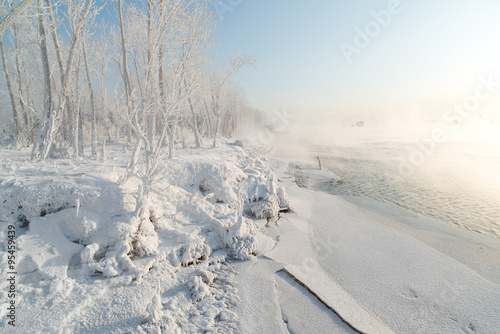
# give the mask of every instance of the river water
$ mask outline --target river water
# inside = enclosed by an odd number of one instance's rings
[[[342,178],[342,183],[328,185],[327,191],[333,194],[344,196],[359,196],[386,203],[391,203],[407,210],[450,224],[491,237],[500,238],[500,144],[470,143],[440,143],[434,147],[420,147],[408,142],[389,142],[384,142],[330,146],[314,146],[313,151],[322,158],[322,164]]]

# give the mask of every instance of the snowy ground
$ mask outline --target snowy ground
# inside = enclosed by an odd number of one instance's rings
[[[318,171],[316,165],[269,158],[254,158],[239,147],[227,145],[213,150],[182,150],[174,160],[166,160],[165,176],[143,211],[135,212],[136,179],[121,182],[126,171],[128,155],[120,145],[108,147],[107,161],[57,159],[42,164],[28,162],[29,152],[1,150],[0,190],[2,194],[0,209],[2,252],[0,271],[3,278],[10,272],[7,252],[8,224],[14,224],[16,235],[16,328],[8,326],[9,281],[1,280],[0,330],[15,333],[183,333],[200,332],[237,333],[499,333],[500,326],[500,242],[479,236],[461,238],[448,230],[435,230],[413,227],[356,206],[338,197],[309,189],[325,182],[339,182],[338,178],[329,171]],[[293,211],[277,214],[290,206]]]
[[[135,212],[137,179],[121,180],[126,171],[127,157],[122,146],[110,146],[106,162],[91,160],[76,161],[59,159],[44,163],[28,162],[29,151],[2,151],[1,192],[2,241],[7,241],[9,224],[15,226],[15,245],[16,297],[8,298],[9,282],[2,280],[0,314],[3,328],[8,328],[7,305],[13,299],[16,307],[16,331],[20,333],[31,331],[42,333],[65,332],[91,333],[102,332],[149,332],[162,329],[169,332],[236,332],[239,325],[239,316],[235,311],[240,302],[233,263],[253,257],[257,249],[255,236],[260,226],[288,205],[284,189],[277,185],[277,179],[271,170],[261,159],[249,156],[239,146],[225,146],[219,149],[182,151],[179,158],[166,161],[165,177],[154,187],[155,191],[142,210]],[[2,242],[1,269],[4,278],[9,270],[7,242]]]
[[[369,324],[369,333],[392,331],[398,333],[498,333],[500,329],[500,264],[500,244],[497,240],[451,227],[429,230],[421,226],[413,227],[361,208],[339,197],[293,186],[292,179],[284,179],[278,169],[277,173],[283,181],[291,200],[292,207],[297,213],[281,218],[273,232],[279,239],[278,245],[264,256],[283,265],[349,322],[362,331],[363,322],[369,317],[358,319],[359,314],[366,311],[379,325]],[[277,161],[283,170],[287,162]],[[380,323],[387,327],[381,329]]]

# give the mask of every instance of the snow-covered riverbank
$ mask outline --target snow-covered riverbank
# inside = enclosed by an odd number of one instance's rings
[[[154,191],[145,206],[136,211],[137,179],[124,180],[128,159],[121,146],[109,146],[107,162],[92,160],[79,161],[58,159],[45,163],[33,163],[28,161],[29,151],[2,151],[1,189],[2,251],[0,266],[3,277],[7,277],[7,272],[16,271],[15,298],[7,297],[8,281],[1,280],[1,326],[22,333],[35,330],[41,333],[66,332],[147,332],[161,328],[174,332],[198,332],[206,330],[236,333],[240,317],[235,311],[240,299],[236,287],[234,263],[253,257],[257,250],[256,234],[260,227],[281,210],[288,210],[288,202],[284,189],[278,186],[276,177],[262,159],[250,156],[239,146],[225,145],[221,148],[208,150],[185,150],[175,159],[165,161],[164,177],[153,187]],[[15,229],[15,260],[11,270],[7,244],[8,224]],[[7,306],[12,300],[15,305],[15,328],[8,325]]]
[[[253,157],[237,146],[226,145],[214,150],[183,150],[176,159],[166,161],[165,177],[148,203],[148,210],[134,216],[137,183],[132,179],[119,184],[128,164],[121,146],[110,146],[107,162],[91,161],[53,160],[44,164],[28,162],[28,152],[2,150],[1,191],[2,249],[0,272],[5,278],[8,272],[7,223],[16,225],[16,333],[34,332],[45,333],[203,332],[286,333],[420,332],[425,333],[496,333],[500,327],[500,243],[480,236],[465,240],[453,234],[413,227],[360,208],[339,197],[308,189],[320,182],[337,182],[336,176],[328,171],[317,171],[316,166],[279,159]],[[1,280],[1,328],[12,330],[7,318],[8,282]]]
[[[305,285],[355,328],[363,332],[374,333],[385,333],[391,331],[399,333],[497,333],[500,328],[498,317],[500,310],[500,244],[497,240],[445,225],[432,227],[414,222],[415,227],[402,223],[407,217],[401,216],[399,221],[361,208],[339,197],[298,187],[293,184],[293,178],[286,178],[287,161],[275,160],[275,170],[290,196],[291,207],[297,212],[281,219],[275,227],[269,227],[267,233],[280,239],[275,248],[265,254],[269,266],[277,269],[284,268]],[[309,308],[300,303],[296,306],[297,312],[290,311],[290,301],[295,299],[285,293],[278,298],[291,330],[295,332],[335,332],[329,326],[322,331],[307,321]],[[306,289],[298,287],[298,294],[308,294]],[[337,332],[344,332],[344,328],[339,328]],[[279,282],[277,288],[279,296]]]

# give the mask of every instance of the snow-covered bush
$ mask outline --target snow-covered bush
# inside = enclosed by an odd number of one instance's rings
[[[198,302],[200,301],[210,294],[210,290],[207,284],[203,281],[202,277],[198,276],[194,276],[187,282],[189,290],[191,293],[191,297],[193,301]]]
[[[281,187],[277,187],[277,188],[276,192],[279,200],[279,208],[285,210],[290,208],[290,200],[286,192],[285,188]]]
[[[252,206],[251,211],[254,217],[261,219],[266,219],[271,218],[277,215],[280,209],[279,200],[276,195],[270,195],[263,200],[257,203]]]
[[[158,248],[159,242],[158,236],[155,231],[155,227],[153,224],[154,217],[151,210],[147,210],[144,206],[139,213],[139,217],[134,217],[133,220],[139,220],[138,228],[132,238],[131,245],[132,243],[132,255],[142,257],[149,255],[156,254]]]
[[[75,268],[82,273],[97,273],[109,278],[126,275],[127,280],[138,279],[147,273],[155,262],[166,261],[175,267],[185,267],[209,260],[214,252],[224,250],[229,258],[246,260],[257,251],[257,243],[254,234],[258,231],[254,219],[266,219],[274,217],[282,210],[288,208],[289,202],[285,190],[278,185],[277,179],[264,160],[247,154],[241,147],[232,145],[214,149],[201,155],[197,150],[187,151],[185,155],[168,161],[166,177],[150,195],[139,211],[134,211],[134,197],[138,183],[130,180],[120,186],[103,178],[88,176],[80,172],[75,173],[72,168],[48,167],[58,172],[47,173],[37,178],[20,178],[10,174],[2,184],[4,197],[4,212],[10,212],[9,220],[15,220],[22,215],[28,235],[19,237],[21,248],[30,242],[31,234],[49,228],[41,238],[54,238],[56,231],[64,240],[56,244],[57,249],[39,257],[36,248],[26,250],[26,258],[31,257],[33,266],[53,277],[51,266],[51,259],[65,252],[64,261],[70,261],[75,255],[78,260]]]
[[[272,171],[262,159],[248,155],[238,146],[232,145],[228,147],[214,150],[214,157],[210,159],[201,159],[195,154],[183,158],[183,163],[176,166],[171,166],[173,177],[168,181],[172,185],[169,189],[174,193],[177,208],[182,208],[182,216],[189,212],[190,219],[211,221],[213,228],[222,240],[224,245],[232,250],[233,257],[239,259],[245,259],[256,250],[256,242],[253,235],[256,231],[253,227],[253,222],[250,218],[264,219],[276,216],[281,209],[288,209],[289,201],[284,189],[278,186],[277,179]],[[183,198],[186,193],[181,192],[179,187],[189,194],[196,193],[187,198]],[[175,220],[179,218],[179,211],[169,217]]]
[[[153,323],[160,321],[162,317],[162,311],[161,296],[159,295],[155,295],[151,303],[147,305],[146,311],[147,313],[147,321]]]

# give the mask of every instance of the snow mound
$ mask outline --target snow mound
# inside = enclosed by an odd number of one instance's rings
[[[66,179],[63,177],[49,174],[44,176],[43,174],[36,179],[8,178],[2,181],[1,187],[3,191],[4,206],[15,209],[19,215],[24,215],[29,220],[35,217],[42,217],[52,213],[58,212],[68,208],[75,208],[79,205],[87,205],[99,199],[100,190],[98,185],[98,181],[89,179],[80,175],[67,175],[71,180]]]
[[[209,156],[200,156],[198,151],[194,151],[190,154],[174,160],[169,166],[172,176],[168,181],[168,188],[165,192],[170,200],[170,207],[166,207],[164,211],[171,211],[167,218],[174,224],[184,225],[188,222],[209,222],[213,231],[217,232],[223,245],[233,251],[233,256],[238,259],[247,259],[256,249],[254,234],[257,230],[251,218],[269,218],[277,216],[280,210],[289,208],[289,202],[285,189],[279,186],[276,176],[263,159],[251,156],[237,146],[230,146],[217,149]],[[221,247],[216,243],[209,244],[214,250]]]
[[[113,292],[149,280],[161,267],[163,287],[136,297],[142,301],[134,307],[132,319],[141,319],[128,329],[134,332],[149,332],[160,331],[189,333],[202,331],[235,332],[238,327],[238,317],[233,311],[239,301],[228,260],[249,260],[258,250],[256,234],[262,219],[276,217],[280,210],[288,209],[289,201],[285,190],[279,186],[277,178],[264,160],[250,155],[236,144],[209,150],[186,150],[177,158],[164,161],[165,177],[155,184],[148,198],[139,209],[135,210],[138,181],[132,178],[118,185],[119,174],[126,174],[127,162],[121,151],[109,149],[110,165],[103,166],[96,162],[59,160],[55,163],[40,164],[27,162],[27,158],[19,154],[25,162],[11,161],[17,167],[0,170],[0,190],[4,196],[0,208],[0,219],[16,226],[19,263],[19,299],[45,310],[32,319],[20,311],[19,320],[21,331],[39,326],[41,331],[54,332],[55,328],[78,332],[86,328],[92,333],[92,324],[85,320],[73,322],[87,304],[85,311],[98,317],[109,301],[95,297],[102,295],[115,298]],[[50,315],[48,306],[58,316],[49,327],[40,324]],[[109,318],[110,330],[118,323]],[[0,263],[5,263],[6,258],[3,252]],[[123,312],[128,312],[125,298]],[[109,320],[99,318],[102,324]],[[3,228],[0,236],[6,236]],[[87,297],[85,291],[93,291]]]

